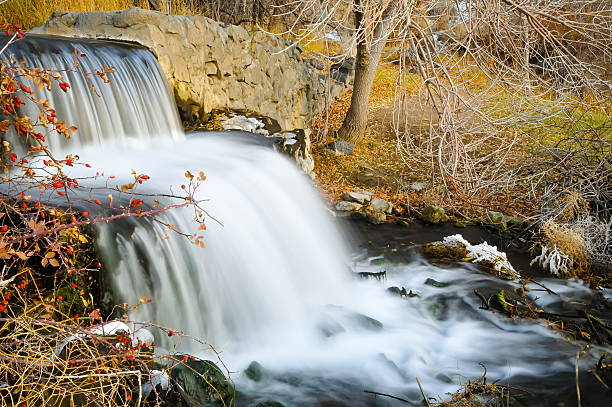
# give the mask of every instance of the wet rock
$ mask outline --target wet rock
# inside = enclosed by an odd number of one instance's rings
[[[285,405],[277,401],[273,400],[266,400],[268,401],[261,402],[256,405],[256,407],[285,407]]]
[[[354,143],[339,139],[329,143],[324,146],[327,149],[339,155],[351,155],[354,151]]]
[[[402,296],[406,294],[407,293],[405,288],[400,288],[396,286],[392,286],[387,288],[387,292],[388,292],[394,295]]]
[[[376,212],[380,212],[388,214],[391,214],[393,207],[393,205],[389,202],[379,198],[373,198],[370,203],[369,208],[374,211]]]
[[[372,279],[382,281],[386,280],[386,271],[381,271],[383,272],[362,272],[356,273],[360,278],[365,279]]]
[[[391,264],[391,262],[389,259],[382,257],[378,258],[377,258],[370,260],[370,264],[373,265],[380,265]]]
[[[260,363],[256,361],[252,361],[244,372],[247,377],[253,381],[258,382],[262,380],[264,378],[265,374],[264,368]]]
[[[387,292],[388,292],[393,295],[398,295],[396,296],[411,298],[420,297],[420,295],[416,293],[412,292],[412,290],[408,291],[403,287],[392,286],[387,288]]]
[[[431,278],[427,278],[424,284],[438,288],[444,288],[452,285],[454,283],[452,282],[440,282]]]
[[[370,202],[372,198],[372,193],[364,191],[355,191],[353,192],[349,192],[344,194],[342,198],[346,201],[350,201],[355,202],[362,204],[366,202]]]
[[[367,221],[373,224],[381,224],[385,222],[386,221],[386,217],[385,213],[377,212],[371,212],[367,214]]]
[[[203,405],[207,403],[219,401],[222,399],[227,403],[231,398],[233,389],[227,381],[225,376],[216,364],[207,360],[194,360],[188,359],[187,362],[182,362],[182,356],[178,355],[181,362],[173,367],[171,371],[171,377],[172,381],[181,387],[185,395]]]
[[[383,329],[383,324],[379,321],[375,319],[360,313],[352,313],[351,318],[361,326],[367,330],[378,331]]]
[[[310,129],[296,129],[291,132],[284,132],[283,135],[281,149],[295,161],[299,168],[314,179],[314,172],[313,172],[315,164],[311,152]]]
[[[447,319],[448,313],[448,308],[447,304],[443,301],[429,304],[427,308],[428,312],[432,318],[441,321]]]
[[[440,242],[435,242],[433,243],[427,244],[423,247],[423,251],[427,256],[440,259],[459,260],[465,258],[468,252],[465,246],[455,245],[447,245]]]
[[[335,209],[338,211],[343,212],[355,212],[360,210],[360,209],[364,206],[360,204],[355,202],[341,201],[335,205]]]
[[[410,380],[409,376],[393,361],[387,357],[384,353],[379,353],[377,356],[377,360],[384,366],[391,371],[395,373],[405,381]]]
[[[338,322],[333,319],[329,318],[319,324],[318,327],[322,334],[326,337],[330,337],[335,335],[346,331],[346,329]]]
[[[443,208],[435,206],[427,206],[421,214],[421,219],[427,222],[434,224],[448,222],[449,218],[446,214],[445,210]]]

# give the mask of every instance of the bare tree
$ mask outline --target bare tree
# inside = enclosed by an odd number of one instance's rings
[[[276,8],[277,15],[292,17],[295,24],[286,31],[301,40],[322,39],[329,30],[342,30],[351,36],[344,49],[345,56],[356,56],[355,82],[350,107],[339,134],[343,139],[356,140],[363,134],[367,120],[367,104],[375,72],[384,52],[395,51],[399,54],[400,73],[397,82],[393,122],[401,155],[408,164],[430,163],[431,182],[461,207],[484,208],[497,207],[516,214],[533,215],[536,207],[542,220],[562,218],[564,203],[568,196],[580,195],[587,203],[594,218],[608,224],[612,214],[612,117],[610,113],[612,90],[612,3],[608,0],[294,0]],[[522,205],[508,197],[522,197]]]

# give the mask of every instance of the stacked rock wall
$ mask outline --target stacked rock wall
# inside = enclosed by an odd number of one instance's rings
[[[204,119],[211,110],[222,108],[253,111],[277,120],[283,129],[305,128],[316,114],[324,107],[326,85],[321,75],[302,59],[300,46],[287,40],[259,31],[250,31],[243,27],[216,22],[203,16],[169,15],[159,12],[135,8],[126,10],[76,13],[70,12],[54,12],[46,24],[33,30],[34,33],[54,35],[119,40],[139,43],[148,48],[155,54],[173,92],[180,112],[184,120]],[[343,85],[333,85],[332,98],[345,90]]]

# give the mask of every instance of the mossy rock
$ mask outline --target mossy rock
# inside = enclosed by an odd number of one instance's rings
[[[258,382],[260,382],[264,377],[265,373],[264,368],[260,363],[256,361],[252,361],[244,372],[247,377],[253,381]]]
[[[413,292],[412,290],[408,291],[403,287],[392,286],[387,288],[387,292],[388,292],[393,295],[399,296],[403,298],[418,298],[421,296],[418,294]]]
[[[384,265],[393,263],[388,259],[383,257],[379,258],[378,258],[370,260],[370,264],[373,265]]]
[[[507,229],[507,218],[500,212],[492,211],[488,211],[485,218],[485,223],[495,226],[503,230]]]
[[[444,288],[452,285],[454,283],[452,282],[440,282],[431,278],[427,278],[424,284],[438,288]]]
[[[444,208],[439,207],[431,205],[425,208],[420,216],[422,220],[426,222],[435,224],[447,222],[449,218],[444,209]]]
[[[447,245],[439,243],[432,243],[424,245],[423,250],[424,254],[430,257],[441,259],[460,260],[466,257],[468,253],[467,249],[462,245]]]
[[[233,392],[233,388],[228,382],[225,376],[219,367],[211,361],[207,360],[192,360],[189,358],[187,362],[183,362],[181,357],[181,362],[172,368],[171,375],[172,380],[180,386],[188,396],[203,405],[213,402],[223,400],[226,404],[230,402]]]

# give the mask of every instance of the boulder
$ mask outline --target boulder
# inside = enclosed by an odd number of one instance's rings
[[[351,155],[354,151],[354,143],[350,142],[340,139],[329,143],[324,146],[327,149],[339,155]]]
[[[379,198],[373,198],[370,203],[369,207],[372,211],[385,213],[387,214],[391,214],[393,207],[393,205],[389,202]]]
[[[386,222],[386,214],[382,212],[368,212],[367,215],[367,221],[373,224],[381,224],[385,222]]]
[[[228,382],[225,376],[219,367],[209,360],[193,360],[188,357],[187,362],[183,362],[181,355],[180,362],[173,367],[171,371],[171,379],[174,383],[178,384],[188,399],[192,399],[201,405],[222,400],[227,404],[230,402],[233,392],[233,388]]]
[[[349,192],[344,194],[342,198],[343,200],[347,201],[356,202],[362,204],[371,201],[372,197],[372,193],[364,191],[355,191],[353,192]]]
[[[290,137],[285,136],[282,147],[283,151],[291,157],[300,169],[314,179],[314,169],[315,163],[311,152],[310,129],[298,129],[284,134],[286,135],[290,135]]]
[[[448,222],[449,218],[446,214],[445,210],[443,208],[435,206],[427,206],[421,214],[421,219],[427,222],[434,224]]]
[[[262,365],[258,362],[256,361],[252,361],[244,372],[247,377],[253,381],[257,382],[261,381],[264,377],[264,369]]]
[[[355,212],[360,210],[360,209],[364,206],[360,204],[355,202],[341,201],[335,205],[335,209],[338,211],[343,212]]]

